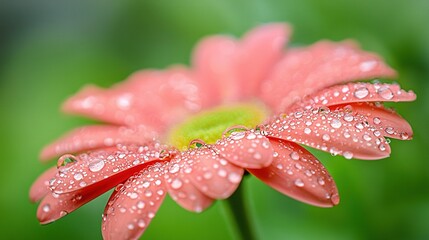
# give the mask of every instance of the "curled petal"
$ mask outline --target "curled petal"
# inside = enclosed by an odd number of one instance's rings
[[[223,36],[213,36],[202,40],[195,49],[193,59],[193,63],[195,67],[196,75],[202,89],[205,105],[211,106],[224,100],[232,100],[238,97],[239,88],[234,66],[236,60],[237,44],[235,40],[231,38]]]
[[[132,128],[107,125],[97,125],[95,126],[86,126],[73,130],[54,142],[44,148],[41,153],[41,159],[45,160],[67,153],[75,153],[101,148],[106,148],[114,146],[119,143],[124,144],[144,144],[149,141],[153,141],[154,136],[156,136],[155,132],[143,126],[130,127]]]
[[[322,41],[306,48],[292,49],[288,51],[280,62],[276,66],[273,72],[263,86],[261,96],[264,101],[273,108],[275,112],[281,112],[288,108],[293,103],[307,95],[312,94],[324,88],[344,82],[381,77],[391,78],[396,76],[395,71],[385,64],[377,55],[360,50],[354,43],[350,42],[335,43],[327,41]]]
[[[104,212],[102,226],[103,239],[138,239],[145,230],[155,215],[164,199],[166,193],[165,188],[164,176],[165,166],[169,163],[156,163],[133,176],[123,185],[117,187],[109,200]]]
[[[329,106],[352,103],[363,102],[392,102],[413,101],[417,98],[413,91],[406,91],[400,88],[399,84],[383,84],[377,83],[373,84],[369,83],[348,83],[350,84],[338,85],[324,89],[304,99],[304,101],[297,102],[292,109],[301,108],[305,108],[325,106]]]
[[[320,207],[331,207],[339,203],[339,197],[337,188],[334,181],[322,164],[309,152],[300,146],[294,143],[281,140],[270,139],[274,150],[274,159],[272,163],[269,167],[260,169],[250,169],[248,171],[270,186],[282,193],[300,201]]]
[[[116,181],[117,184],[126,180],[131,174],[144,168],[145,164],[163,159],[170,156],[170,151],[153,142],[147,145],[118,145],[118,146],[75,156],[71,155],[63,155],[58,161],[58,172],[54,179],[50,183],[51,190],[56,193],[61,193],[72,192],[100,182],[109,182]]]
[[[268,74],[272,67],[281,57],[283,48],[289,37],[291,31],[288,25],[280,23],[275,23],[273,24],[268,24],[255,28],[246,34],[241,41],[238,52],[237,63],[237,69],[238,79],[240,82],[242,99],[254,96],[259,90],[260,84]]]
[[[202,148],[187,150],[189,151],[183,153],[182,157],[182,161],[185,161],[188,165],[181,169],[189,178],[196,188],[209,197],[215,199],[224,199],[230,197],[240,184],[244,171],[242,168],[235,166],[219,155],[213,150],[206,147],[200,147]]]
[[[50,180],[54,178],[57,172],[57,168],[56,167],[52,167],[44,172],[42,175],[40,175],[32,185],[30,189],[29,196],[31,201],[33,202],[37,202],[49,193],[50,193],[49,186],[49,184]]]
[[[187,69],[176,67],[165,71],[146,71],[138,72],[129,77],[126,81],[118,84],[109,89],[100,89],[92,86],[87,87],[71,98],[67,100],[63,107],[65,112],[80,114],[111,123],[130,126],[143,125],[149,126],[155,130],[162,131],[171,124],[180,121],[187,115],[193,112],[200,110],[201,104],[199,89],[192,75]]]
[[[256,132],[252,131],[245,132],[233,132],[229,137],[219,140],[214,146],[220,155],[226,159],[230,162],[238,166],[245,168],[259,168],[266,167],[271,164],[272,158],[272,154],[273,150],[269,141],[267,138]]]
[[[190,181],[188,176],[179,169],[183,167],[182,160],[180,154],[175,159],[173,159],[169,167],[168,171],[166,175],[166,186],[169,193],[173,200],[177,202],[181,206],[186,209],[190,211],[197,212],[201,212],[208,208],[213,203],[214,199],[210,198],[204,194],[193,185]]]
[[[374,136],[380,136],[380,135],[388,137],[393,138],[404,140],[408,140],[412,139],[413,133],[412,129],[409,123],[393,110],[387,109],[382,106],[366,103],[361,103],[359,104],[352,104],[350,105],[354,112],[367,117],[369,123],[379,130],[374,131]]]
[[[303,144],[308,146],[327,151],[334,155],[340,154],[349,159],[353,157],[361,159],[369,159],[367,160],[386,158],[390,153],[390,148],[383,136],[377,136],[377,129],[373,126],[369,124],[367,117],[353,112],[347,107],[332,110],[326,107],[321,107],[308,110],[300,110],[286,115],[284,114],[271,121],[271,123],[264,126],[264,130],[268,131],[269,136]]]

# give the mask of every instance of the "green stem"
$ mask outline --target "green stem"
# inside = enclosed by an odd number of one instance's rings
[[[223,205],[226,213],[227,218],[228,218],[231,225],[235,231],[235,235],[237,239],[244,240],[255,240],[257,239],[253,225],[249,217],[249,213],[247,210],[247,206],[245,201],[246,197],[243,184],[244,178],[242,182],[233,195],[227,199],[223,201]]]

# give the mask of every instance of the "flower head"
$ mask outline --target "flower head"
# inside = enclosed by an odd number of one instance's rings
[[[320,207],[330,207],[339,203],[337,187],[324,166],[300,144],[349,158],[366,159],[380,159],[389,156],[390,149],[385,137],[407,140],[412,138],[411,126],[394,111],[383,106],[383,102],[413,101],[415,97],[414,92],[402,90],[397,84],[374,82],[352,82],[377,78],[394,78],[397,74],[375,54],[362,51],[351,41],[337,43],[326,41],[319,42],[309,47],[284,49],[291,29],[285,24],[269,24],[253,29],[240,40],[224,36],[215,36],[204,39],[196,48],[191,69],[179,65],[163,71],[147,70],[135,73],[125,81],[107,89],[88,86],[64,103],[64,112],[84,115],[107,123],[83,127],[72,131],[42,150],[41,158],[45,160],[61,155],[56,166],[41,175],[30,190],[30,197],[34,202],[42,199],[37,214],[41,223],[49,223],[66,215],[110,189],[115,189],[104,210],[102,232],[105,239],[136,239],[143,233],[156,213],[167,193],[186,210],[200,212],[210,206],[215,199],[227,199],[238,187],[246,170],[280,192],[300,201]]]

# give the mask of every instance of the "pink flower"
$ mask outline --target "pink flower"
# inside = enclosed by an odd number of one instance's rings
[[[388,157],[391,151],[385,137],[410,140],[412,133],[410,125],[394,111],[383,106],[382,102],[413,101],[416,97],[414,93],[402,90],[397,84],[352,81],[379,78],[396,78],[396,73],[375,54],[362,51],[353,41],[337,42],[321,41],[309,47],[283,49],[291,30],[286,24],[269,24],[251,30],[240,40],[224,36],[214,36],[204,39],[195,49],[192,69],[177,65],[165,71],[145,70],[134,74],[125,81],[107,89],[88,86],[67,101],[63,108],[65,112],[83,115],[109,123],[105,125],[87,126],[74,130],[42,150],[41,158],[45,160],[64,154],[55,166],[39,177],[30,189],[30,199],[36,201],[42,199],[37,214],[42,225],[59,219],[110,189],[115,189],[105,208],[102,227],[103,237],[107,239],[136,239],[143,233],[156,213],[167,192],[181,206],[191,211],[200,212],[210,206],[215,199],[226,199],[237,189],[246,170],[280,192],[300,201],[320,207],[330,207],[339,203],[338,191],[333,179],[318,159],[299,144],[342,155],[346,158],[377,159]],[[75,156],[66,153],[81,153]]]

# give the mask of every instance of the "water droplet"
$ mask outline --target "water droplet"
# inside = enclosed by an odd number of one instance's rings
[[[364,134],[363,137],[364,140],[366,141],[370,141],[372,139],[368,134]]]
[[[66,154],[59,158],[57,162],[57,168],[60,168],[67,169],[77,162],[77,160],[75,156],[68,154]]]
[[[81,173],[75,173],[77,174],[73,174],[75,175],[73,176],[75,180],[79,181],[80,180],[84,177],[83,176]]]
[[[323,178],[318,178],[318,184],[322,186],[325,185],[325,182]]]
[[[63,217],[67,215],[68,213],[69,212],[62,210],[64,211],[60,211],[60,217]]]
[[[354,120],[354,119],[353,115],[349,114],[345,114],[344,116],[344,120],[348,122],[350,122]]]
[[[329,141],[330,139],[330,138],[329,134],[323,134],[322,139],[326,141]]]
[[[105,165],[104,160],[97,160],[99,161],[94,161],[90,163],[89,164],[88,166],[90,171],[95,172],[97,172],[103,169]]]
[[[303,115],[303,113],[299,111],[297,112],[295,112],[294,115],[295,118],[301,118]]]
[[[283,165],[280,163],[276,165],[277,169],[282,170],[283,169]]]
[[[179,164],[176,163],[172,165],[169,167],[169,172],[172,173],[177,173],[180,169],[180,168]]]
[[[374,131],[374,135],[377,137],[381,136],[381,132],[379,131]]]
[[[390,134],[394,134],[394,129],[391,127],[387,127],[385,130],[386,133]]]
[[[346,131],[346,132],[343,133],[343,136],[346,138],[350,138],[351,136],[351,134],[350,133]]]
[[[256,135],[253,133],[249,133],[249,136],[248,134],[247,139],[251,140],[256,139]]]
[[[309,128],[305,128],[304,131],[305,134],[310,134],[311,133],[311,129]]]
[[[298,153],[294,151],[292,153],[291,151],[290,157],[294,160],[299,160],[300,157]]]
[[[150,218],[154,218],[155,214],[156,213],[150,212],[148,214],[149,219]]]
[[[178,189],[182,186],[182,182],[181,180],[176,178],[176,179],[173,180],[171,184],[171,187],[174,189]]]
[[[365,98],[369,93],[368,89],[366,87],[362,87],[360,88],[356,90],[355,89],[354,95],[356,98],[361,99]]]
[[[131,192],[127,194],[131,199],[137,199],[138,195],[136,192]]]
[[[137,204],[137,208],[142,209],[145,207],[145,202],[143,201],[138,201]]]
[[[381,122],[380,118],[377,117],[373,118],[373,120],[374,124],[378,125],[378,124],[382,123]]]
[[[342,125],[341,121],[337,119],[332,119],[331,124],[331,125],[333,128],[337,128],[337,129],[341,127]]]
[[[243,138],[245,138],[243,137],[247,134],[244,132],[232,132],[230,138],[231,136],[231,139],[235,140],[239,140]]]
[[[384,144],[380,144],[379,148],[381,151],[385,151],[386,149],[386,148]]]
[[[391,100],[394,96],[392,91],[387,87],[383,87],[385,88],[382,88],[378,90],[378,94],[383,98],[387,100]]]
[[[51,208],[49,204],[45,204],[42,208],[43,212],[47,213],[48,212],[52,209]]]
[[[238,174],[234,172],[231,172],[228,176],[228,180],[232,183],[239,183],[241,180],[241,175]]]
[[[360,63],[359,68],[362,72],[366,72],[370,71],[375,68],[375,67],[377,64],[377,62],[373,60],[368,60],[370,61],[367,61]]]
[[[409,137],[408,133],[404,132],[400,134],[401,139],[403,140],[407,140]]]
[[[344,158],[349,159],[351,159],[353,157],[353,153],[346,151],[344,152],[343,153]]]
[[[364,128],[364,124],[360,122],[358,123],[354,126],[358,129],[362,130]]]
[[[127,227],[129,230],[133,230],[134,229],[134,225],[130,223],[130,224],[127,225]]]
[[[146,225],[145,221],[143,219],[139,219],[137,222],[137,224],[140,228],[144,228]]]
[[[297,187],[304,187],[304,182],[299,178],[295,180],[294,183]]]

